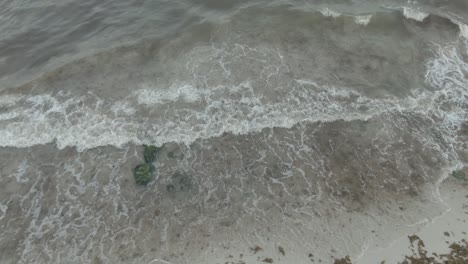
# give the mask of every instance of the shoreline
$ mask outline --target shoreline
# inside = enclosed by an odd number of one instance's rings
[[[441,195],[442,202],[447,205],[447,210],[441,215],[431,220],[425,219],[426,224],[418,223],[414,223],[414,231],[394,241],[388,246],[384,248],[373,248],[369,249],[363,254],[353,259],[353,263],[365,264],[376,263],[385,260],[385,263],[400,263],[405,260],[405,256],[412,256],[416,254],[415,249],[408,237],[416,235],[424,242],[428,255],[435,253],[439,255],[450,253],[449,245],[456,243],[468,238],[466,229],[463,229],[468,221],[468,190],[465,183],[460,184],[460,181],[449,176],[441,184],[439,188]]]

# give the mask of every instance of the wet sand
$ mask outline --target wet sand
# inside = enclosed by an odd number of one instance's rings
[[[467,241],[468,237],[467,233],[468,215],[468,182],[455,179],[450,176],[440,186],[441,201],[446,205],[446,210],[440,215],[433,218],[423,219],[421,222],[412,224],[413,230],[400,238],[394,241],[387,247],[378,249],[372,247],[372,242],[369,242],[362,254],[354,258],[354,263],[378,263],[383,260],[387,263],[402,263],[406,256],[411,257],[419,257],[420,255],[417,249],[416,243],[411,244],[410,237],[415,235],[421,239],[424,243],[424,248],[427,252],[427,256],[436,258],[434,263],[440,263],[448,258],[438,257],[444,254],[449,254],[451,249],[448,247],[454,243],[459,244],[468,251],[468,246],[462,241]],[[463,255],[462,261],[468,261],[468,255]],[[407,259],[412,264],[411,260]]]

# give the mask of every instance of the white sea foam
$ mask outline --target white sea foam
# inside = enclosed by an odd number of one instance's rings
[[[463,19],[457,15],[451,14],[449,15],[448,16],[449,20],[454,24],[458,25],[459,29],[459,37],[464,39],[467,40],[468,40],[468,25],[460,21]]]
[[[468,25],[464,24],[460,22],[461,23],[458,23],[460,30],[460,37],[462,37],[466,39],[468,39]]]
[[[45,95],[27,96],[15,96],[16,106],[9,108],[10,118],[4,119],[0,121],[1,133],[0,145],[5,146],[26,147],[39,144],[43,144],[56,141],[59,148],[63,148],[67,146],[76,146],[80,149],[105,145],[115,145],[120,146],[128,142],[136,139],[135,129],[132,125],[119,119],[115,119],[110,116],[105,114],[106,110],[103,100],[97,99],[94,104],[87,105],[82,102],[86,101],[90,101],[90,98],[82,97],[78,98],[68,97],[64,93],[55,97],[50,95],[44,94]]]
[[[16,181],[20,183],[24,183],[29,181],[29,178],[25,177],[26,172],[29,166],[28,167],[28,162],[26,159],[20,163],[18,168],[17,169],[16,173],[14,175],[16,179]]]
[[[131,141],[137,144],[148,143],[163,144],[167,142],[183,142],[189,144],[199,138],[207,138],[220,135],[225,132],[244,134],[260,131],[268,127],[291,127],[301,121],[322,121],[366,119],[385,111],[413,108],[418,105],[417,100],[377,99],[368,98],[348,89],[316,84],[309,80],[296,80],[287,98],[281,102],[264,103],[255,93],[249,83],[228,87],[223,86],[215,87],[210,90],[189,90],[193,98],[203,99],[206,103],[205,107],[183,108],[168,108],[164,105],[168,98],[176,100],[179,96],[167,96],[157,92],[152,96],[152,92],[145,88],[136,91],[134,95],[135,99],[129,98],[140,102],[139,107],[147,108],[160,107],[155,110],[157,116],[152,115],[139,117],[137,112],[133,115],[128,116],[128,111],[109,112],[104,108],[110,104],[98,98],[55,98],[49,95],[18,98],[21,107],[14,108],[15,119],[5,121],[1,127],[0,146],[26,147],[56,141],[58,147],[77,146],[79,150],[106,145],[121,146]],[[225,91],[244,94],[242,99],[222,97]],[[118,101],[111,104],[110,108],[114,109],[130,103]],[[362,112],[359,106],[366,106],[368,110]],[[94,104],[85,105],[89,101]],[[135,104],[131,109],[138,108]],[[187,84],[180,87],[189,87]]]
[[[1,220],[5,217],[6,213],[7,209],[8,211],[8,206],[4,204],[0,203],[0,220]]]
[[[119,101],[117,102],[111,106],[111,111],[116,115],[125,115],[129,116],[134,115],[136,111],[135,108],[130,105],[130,102],[126,101]]]
[[[342,15],[338,12],[330,9],[328,8],[324,8],[319,11],[323,14],[321,15],[323,15],[327,17],[331,17],[336,18]]]
[[[429,16],[429,14],[413,9],[408,7],[404,7],[403,10],[403,14],[406,18],[411,19],[418,21],[422,21]]]
[[[368,25],[372,17],[372,15],[368,15],[364,16],[358,16],[354,17],[355,24],[356,23],[360,25]]]
[[[379,99],[367,97],[347,87],[339,87],[302,79],[292,80],[283,86],[265,89],[247,80],[236,85],[226,84],[211,86],[179,81],[173,83],[166,87],[149,83],[143,85],[123,100],[113,101],[88,94],[78,97],[62,92],[54,95],[44,94],[31,96],[25,95],[11,95],[0,98],[0,146],[26,147],[55,141],[58,147],[75,146],[80,150],[106,145],[122,146],[130,142],[137,144],[149,143],[161,145],[167,142],[180,142],[189,144],[200,138],[209,138],[228,132],[236,134],[245,134],[260,131],[265,128],[278,127],[291,127],[300,122],[367,119],[388,111],[413,111],[428,112],[441,116],[446,123],[448,129],[457,129],[467,118],[466,91],[468,83],[465,77],[468,70],[467,64],[463,61],[455,47],[451,46],[439,49],[434,59],[428,61],[426,79],[427,83],[437,89],[435,92],[425,91],[415,92],[413,96],[404,99],[394,98]],[[280,72],[286,66],[274,65],[268,62],[262,73],[268,85],[268,78]],[[253,51],[242,47],[241,52],[251,56]],[[450,105],[449,111],[440,111],[445,108],[439,106],[445,103]],[[267,52],[261,50],[262,58],[272,58]],[[203,58],[212,59],[208,53],[202,51]],[[214,58],[228,57],[218,52]],[[229,65],[224,61],[219,61],[221,66]],[[282,63],[282,56],[278,55],[278,63]],[[273,73],[265,72],[265,68]],[[270,93],[273,88],[276,93]]]
[[[173,102],[180,100],[189,103],[193,103],[199,101],[201,96],[200,92],[196,89],[190,84],[181,84],[176,82],[168,88],[162,87],[156,87],[148,85],[136,93],[139,104],[155,104],[153,103],[161,104],[172,101]]]
[[[428,61],[426,66],[427,70],[425,78],[427,83],[433,87],[438,89],[437,94],[437,100],[434,106],[440,108],[434,113],[441,115],[444,122],[449,128],[455,130],[460,128],[462,124],[468,122],[468,77],[468,63],[464,61],[459,52],[457,46],[451,45],[444,47],[439,47],[436,52],[436,57]],[[449,105],[448,111],[439,109],[446,109]]]

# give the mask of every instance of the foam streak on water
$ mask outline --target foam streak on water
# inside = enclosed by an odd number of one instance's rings
[[[417,21],[422,21],[429,16],[429,14],[416,10],[412,9],[408,7],[404,7],[403,9],[403,13],[406,18],[413,19]]]
[[[355,21],[356,23],[361,25],[365,25],[369,24],[370,21],[372,17],[372,15],[367,15],[365,16],[357,16],[355,17]]]

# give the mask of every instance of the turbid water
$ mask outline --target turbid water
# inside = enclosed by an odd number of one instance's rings
[[[408,233],[414,224],[436,218],[448,210],[438,187],[454,171],[468,174],[468,2],[464,1],[277,1],[185,0],[121,1],[41,1],[13,0],[0,3],[0,263],[262,263],[328,263],[347,254],[358,263],[368,247],[383,248]],[[157,175],[146,187],[134,184],[133,168],[143,160],[143,144],[163,146],[154,164]]]

